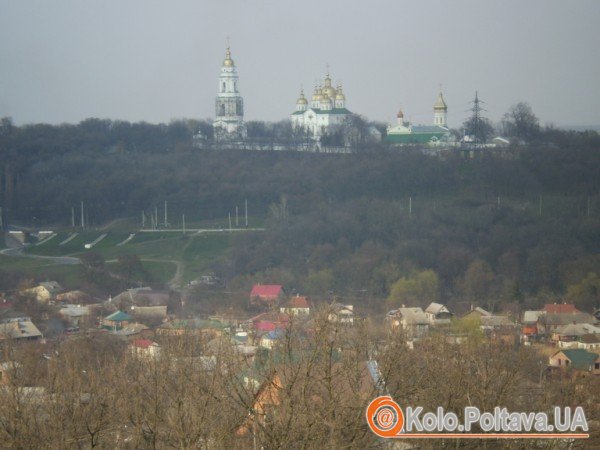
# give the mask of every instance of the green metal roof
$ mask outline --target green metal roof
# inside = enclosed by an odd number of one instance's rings
[[[181,329],[185,328],[190,329],[223,329],[227,327],[221,322],[217,320],[205,319],[182,319],[177,321],[169,322],[162,327],[166,328]]]
[[[425,144],[430,142],[434,138],[441,139],[449,133],[448,129],[437,126],[412,126],[412,133],[405,133],[397,134],[391,133],[386,136],[385,141],[392,143],[417,144]]]
[[[594,363],[598,359],[599,355],[595,353],[589,352],[584,349],[566,349],[561,351],[571,362],[573,368],[581,370],[588,370],[593,367]]]
[[[106,317],[105,320],[117,322],[128,321],[132,320],[132,316],[129,315],[119,310]]]
[[[308,111],[312,111],[317,114],[352,114],[348,109],[344,108],[334,108],[330,110],[326,110],[315,108],[309,108],[305,111],[296,111],[291,115],[301,115]]]

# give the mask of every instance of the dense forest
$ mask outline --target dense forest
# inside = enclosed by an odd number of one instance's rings
[[[482,303],[493,309],[499,305],[532,305],[568,296],[586,311],[598,306],[600,287],[600,179],[600,136],[594,132],[571,132],[554,129],[542,130],[527,143],[521,141],[500,154],[490,150],[469,158],[459,151],[430,156],[415,149],[400,149],[381,145],[357,147],[353,154],[322,154],[238,151],[193,140],[199,131],[210,139],[210,123],[186,120],[157,125],[89,119],[77,125],[39,125],[15,126],[5,118],[0,128],[1,199],[5,223],[44,226],[70,226],[71,209],[84,201],[88,210],[88,223],[99,225],[120,217],[140,217],[142,210],[150,211],[167,199],[173,218],[183,213],[196,220],[224,217],[247,199],[252,215],[266,216],[267,233],[248,234],[234,239],[229,257],[214,267],[220,277],[233,287],[247,285],[250,281],[279,282],[291,289],[317,296],[338,295],[377,307],[390,307],[406,301],[418,304],[438,299],[455,304]],[[278,127],[254,124],[249,129],[274,133]]]

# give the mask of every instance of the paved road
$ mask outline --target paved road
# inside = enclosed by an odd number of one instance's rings
[[[8,248],[0,250],[0,254],[7,256],[28,258],[44,260],[51,261],[57,264],[70,265],[79,264],[80,262],[79,258],[64,256],[58,257],[37,255],[33,254],[26,254],[22,252],[24,247],[20,247]]]

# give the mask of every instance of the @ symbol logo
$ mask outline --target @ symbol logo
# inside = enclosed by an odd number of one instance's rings
[[[404,424],[404,415],[398,404],[389,396],[381,396],[374,399],[367,408],[366,415],[367,421],[369,426],[374,433],[381,437],[390,437],[398,435],[401,431]]]

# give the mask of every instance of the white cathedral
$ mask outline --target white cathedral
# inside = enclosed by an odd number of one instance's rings
[[[219,89],[215,104],[216,114],[216,118],[213,124],[216,139],[233,139],[238,138],[242,139],[246,137],[246,129],[243,118],[244,114],[244,110],[243,99],[238,89],[238,74],[233,60],[231,56],[229,45],[227,45],[226,56],[222,64],[219,80]]]
[[[301,128],[307,131],[314,139],[318,139],[327,132],[330,127],[344,124],[352,114],[345,106],[345,96],[340,85],[336,88],[333,87],[330,75],[327,73],[322,86],[316,85],[309,107],[309,104],[302,89],[299,97],[296,103],[296,111],[291,114],[291,118],[292,126],[297,129]]]

